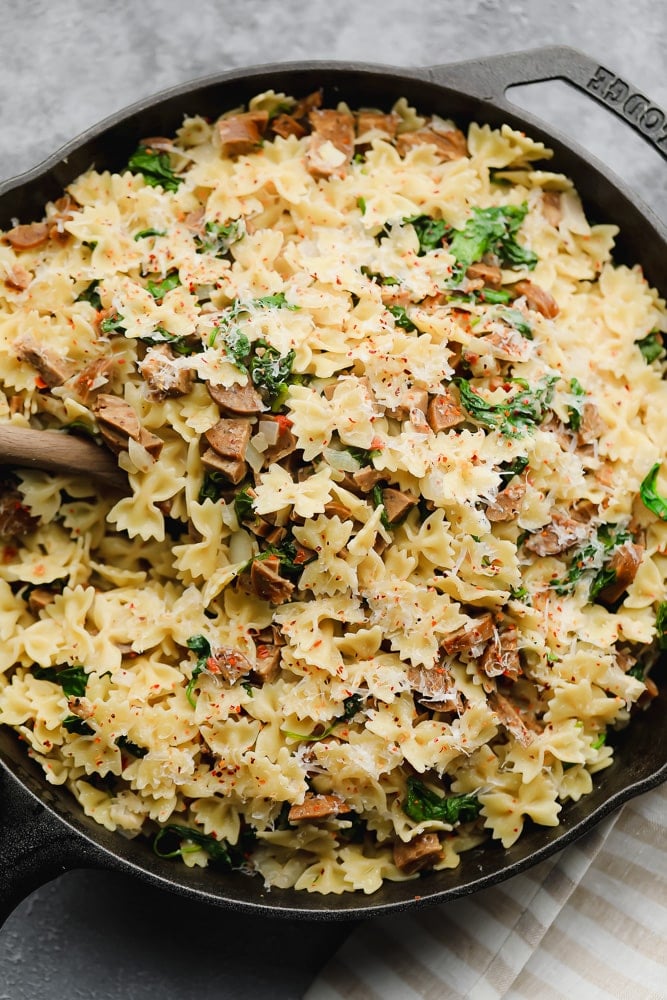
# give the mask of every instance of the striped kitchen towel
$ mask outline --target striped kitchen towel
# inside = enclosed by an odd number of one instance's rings
[[[474,895],[407,915],[372,920],[355,931],[307,992],[305,1000],[502,1000],[577,1000],[667,1000],[667,785],[629,803],[576,844],[518,877]]]

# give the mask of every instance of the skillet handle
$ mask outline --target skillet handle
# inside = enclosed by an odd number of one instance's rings
[[[0,927],[18,904],[34,890],[67,871],[76,867],[97,866],[84,840],[79,844],[56,816],[31,795],[0,762]]]
[[[503,96],[510,86],[560,79],[571,84],[609,109],[627,123],[667,160],[667,115],[632,85],[582,52],[566,46],[554,46],[499,55],[447,65],[430,67],[429,74],[437,82],[446,86],[454,86],[475,97],[491,101],[509,110],[514,106]]]

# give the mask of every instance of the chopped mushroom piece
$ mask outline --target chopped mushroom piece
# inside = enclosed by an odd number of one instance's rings
[[[598,598],[604,604],[614,604],[634,581],[644,554],[644,547],[627,541],[614,552],[606,568],[615,573],[614,581],[606,587],[599,593]]]
[[[382,500],[385,510],[387,520],[392,524],[396,523],[402,519],[418,503],[418,499],[410,494],[398,490],[393,488],[386,488],[382,490]]]
[[[264,644],[260,644],[256,646],[256,660],[255,665],[250,678],[261,684],[266,683],[270,683],[276,679],[280,668],[281,654],[280,646],[269,643]]]
[[[252,586],[257,596],[273,604],[282,604],[290,599],[294,590],[294,584],[279,574],[280,561],[277,556],[271,556],[265,559],[257,559],[253,561],[250,573]]]
[[[49,240],[49,226],[45,223],[29,223],[31,224],[19,225],[11,229],[5,234],[4,239],[17,251],[31,250],[43,245]]]
[[[343,177],[347,171],[347,166],[351,162],[354,150],[354,120],[350,113],[331,110],[314,110],[309,111],[309,119],[312,129],[309,148],[306,155],[306,163],[309,173],[316,178]]]
[[[338,517],[341,521],[345,521],[351,519],[351,511],[345,506],[343,504],[336,501],[332,501],[325,504],[324,512],[327,517]]]
[[[209,394],[222,410],[235,415],[244,416],[258,415],[263,412],[264,406],[261,397],[249,379],[246,385],[235,384],[229,387],[207,383],[207,387]]]
[[[16,344],[16,355],[19,360],[28,362],[36,369],[46,385],[50,388],[61,385],[69,379],[76,371],[74,364],[59,357],[56,354],[28,339],[24,339]]]
[[[482,280],[482,287],[488,287],[494,289],[500,289],[502,285],[502,270],[497,266],[481,262],[471,264],[466,270],[466,278],[473,280]]]
[[[446,389],[443,392],[433,397],[428,405],[427,420],[434,433],[446,430],[465,421],[466,417],[464,412],[450,390]]]
[[[370,111],[359,111],[356,116],[357,128],[357,133],[360,137],[372,130],[381,132],[391,139],[395,138],[398,125],[401,122],[399,116],[394,113],[386,114]]]
[[[554,510],[551,523],[539,531],[531,535],[524,543],[525,548],[541,557],[559,554],[565,551],[584,538],[587,530],[585,525],[579,520],[573,519]]]
[[[252,426],[249,420],[229,418],[223,418],[205,433],[206,439],[213,450],[222,457],[239,461],[245,461],[245,456],[252,431]]]
[[[351,810],[340,796],[333,794],[316,794],[307,792],[303,803],[291,806],[288,816],[288,821],[292,823],[307,820],[314,820],[331,818],[341,813],[345,813]]]
[[[306,129],[296,118],[291,115],[284,113],[276,116],[271,122],[270,125],[271,130],[277,135],[283,138],[294,136],[301,139],[306,133]]]
[[[438,836],[434,833],[426,833],[415,836],[410,842],[395,841],[393,850],[394,862],[397,868],[407,874],[413,874],[419,871],[431,868],[442,858],[442,851]]]
[[[5,538],[25,535],[36,529],[39,522],[37,518],[32,515],[29,508],[25,506],[22,494],[16,489],[4,487],[2,491],[0,495],[0,537]]]
[[[519,332],[508,327],[497,329],[476,341],[480,354],[488,353],[497,358],[508,361],[522,361],[527,359],[531,352],[530,342],[523,337]]]
[[[526,491],[526,484],[522,479],[511,483],[497,495],[495,499],[486,509],[487,516],[491,522],[503,522],[511,520],[520,513],[524,496]]]
[[[20,291],[25,290],[30,284],[34,275],[21,265],[15,264],[8,269],[4,280],[5,284],[14,289]]]
[[[421,704],[433,710],[445,712],[460,712],[463,708],[463,699],[450,672],[443,666],[436,666],[430,669],[422,667],[409,667],[407,674],[408,680],[413,691],[423,696],[420,700]]]
[[[521,671],[521,667],[518,649],[518,633],[516,625],[511,623],[495,634],[485,649],[480,662],[483,672],[490,678],[502,675],[513,681],[517,679]]]
[[[489,704],[500,722],[522,746],[527,747],[533,742],[533,736],[522,719],[517,708],[506,698],[498,692],[493,692],[489,698]]]
[[[174,365],[175,356],[168,345],[159,345],[149,349],[143,361],[138,365],[142,375],[148,386],[153,397],[157,399],[186,395],[191,390],[193,383],[192,372],[187,368]]]
[[[211,448],[207,448],[201,456],[201,461],[203,466],[212,471],[219,472],[235,485],[241,482],[245,477],[247,469],[247,465],[245,461],[241,460],[227,459],[222,457]]]
[[[93,399],[99,394],[100,389],[109,384],[110,376],[116,372],[116,360],[111,358],[98,358],[88,363],[71,383],[69,387],[83,405],[88,406]]]
[[[27,599],[28,608],[32,614],[36,616],[46,607],[54,601],[56,596],[54,592],[44,587],[34,587],[30,592]]]
[[[230,684],[234,683],[241,677],[251,672],[253,666],[244,654],[235,649],[227,647],[219,647],[207,658],[206,667],[210,673],[221,677]]]
[[[93,405],[93,412],[98,422],[101,435],[109,447],[117,454],[128,448],[128,439],[132,439],[144,447],[154,460],[158,458],[164,443],[162,439],[143,428],[140,423],[137,415],[130,405],[120,398],[109,394],[100,393]]]
[[[352,474],[353,481],[361,492],[365,493],[369,492],[381,481],[385,478],[385,473],[381,472],[370,466],[362,468],[356,472]]]
[[[528,307],[540,313],[547,318],[552,319],[558,315],[559,311],[559,307],[552,295],[540,286],[528,280],[521,280],[514,285],[514,290],[517,296],[525,296]]]
[[[545,190],[542,194],[542,204],[541,202],[542,213],[548,222],[555,228],[559,226],[563,216],[560,191]]]
[[[220,119],[217,124],[222,154],[232,157],[252,152],[261,145],[262,137],[268,123],[268,111],[252,111]]]
[[[589,444],[599,439],[606,429],[606,425],[600,416],[596,405],[587,401],[583,406],[581,414],[580,423],[577,436],[579,444]]]
[[[427,144],[435,146],[438,159],[443,162],[454,160],[467,156],[468,152],[466,137],[460,130],[456,129],[445,131],[437,131],[427,127],[416,131],[404,132],[396,138],[396,146],[401,156],[406,156],[412,149]]]
[[[401,421],[409,418],[413,410],[419,410],[426,415],[428,404],[428,391],[416,388],[412,388],[405,391],[396,406],[386,411],[388,416]]]
[[[488,641],[494,634],[495,626],[493,617],[489,612],[473,620],[471,624],[464,626],[447,636],[443,641],[442,645],[446,652],[450,654],[468,651],[479,645]]]

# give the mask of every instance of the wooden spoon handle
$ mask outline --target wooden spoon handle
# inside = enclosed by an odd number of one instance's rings
[[[106,449],[91,442],[59,431],[43,431],[0,424],[0,465],[11,465],[26,468],[36,468],[71,475],[84,475],[109,488],[128,492],[127,474],[119,468],[113,456]]]

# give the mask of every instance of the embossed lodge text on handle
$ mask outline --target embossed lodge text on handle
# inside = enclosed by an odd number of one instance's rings
[[[600,65],[587,82],[586,89],[598,100],[620,115],[652,141],[663,152],[667,152],[667,119],[665,113],[645,96],[632,88],[633,87],[612,71]]]

